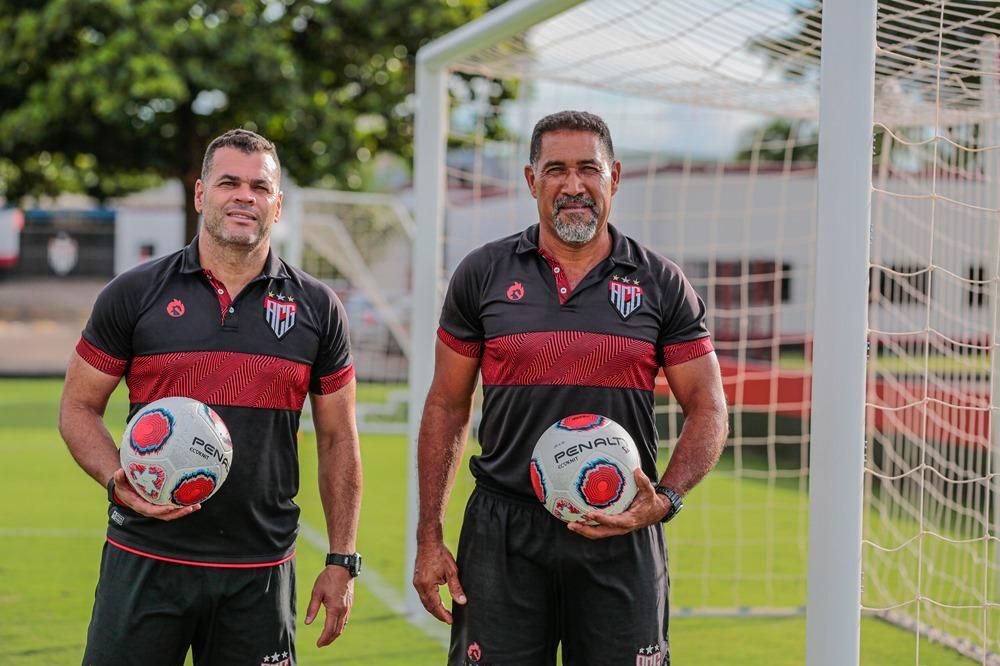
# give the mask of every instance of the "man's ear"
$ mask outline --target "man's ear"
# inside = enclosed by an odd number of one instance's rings
[[[611,177],[612,181],[611,186],[611,194],[614,195],[619,189],[621,173],[622,164],[619,160],[615,160],[611,168]]]
[[[536,182],[535,175],[533,167],[529,164],[524,167],[524,175],[530,191],[533,197],[537,199],[537,194],[535,186]]]

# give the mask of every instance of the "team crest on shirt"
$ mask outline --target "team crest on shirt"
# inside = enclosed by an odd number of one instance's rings
[[[286,335],[294,326],[296,319],[297,305],[294,298],[286,295],[269,292],[264,301],[264,313],[266,321],[279,340]]]
[[[290,666],[291,660],[288,652],[286,650],[281,652],[275,652],[269,655],[264,655],[261,666]]]
[[[661,666],[663,663],[663,656],[658,645],[650,645],[637,650],[636,657],[635,666]]]
[[[611,303],[622,318],[626,319],[642,305],[643,291],[637,279],[614,275],[609,282],[609,298]]]

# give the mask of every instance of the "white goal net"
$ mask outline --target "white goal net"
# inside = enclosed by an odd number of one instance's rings
[[[344,305],[350,325],[351,347],[359,390],[357,413],[359,430],[365,433],[389,433],[402,434],[406,432],[406,383],[409,367],[413,230],[414,224],[409,211],[399,197],[384,194],[349,192],[286,186],[281,235],[282,254],[333,288]],[[310,403],[306,401],[301,427],[312,430]]]
[[[866,508],[863,554],[865,580],[863,603],[867,609],[947,643],[981,663],[1000,663],[1000,580],[998,576],[998,488],[995,432],[990,421],[1000,401],[996,388],[1000,268],[1000,197],[1000,151],[997,36],[1000,32],[1000,7],[994,2],[895,2],[879,8],[876,66],[878,92],[875,113],[876,151],[873,184],[867,427]]]
[[[591,110],[606,119],[624,167],[622,185],[613,202],[611,223],[681,265],[707,303],[731,412],[732,433],[719,468],[691,494],[686,516],[668,527],[673,615],[793,615],[805,613],[809,505],[809,464],[812,354],[816,253],[821,9],[811,0],[592,0],[556,3],[518,33],[498,41],[488,35],[445,65],[450,76],[473,80],[471,86],[452,86],[453,105],[447,125],[448,153],[439,152],[446,185],[435,288],[413,296],[432,309],[451,271],[470,249],[536,222],[537,214],[523,179],[531,128],[541,116],[563,109]],[[878,5],[872,171],[868,381],[866,395],[842,396],[866,404],[861,609],[867,617],[885,618],[910,633],[897,663],[919,663],[927,639],[944,643],[985,664],[1000,650],[996,466],[990,417],[997,406],[993,354],[1000,310],[1000,101],[996,39],[1000,30],[997,3],[892,0]],[[664,385],[657,387],[658,425],[665,457],[679,432],[681,416]],[[421,150],[433,152],[434,137],[418,137],[418,169]]]

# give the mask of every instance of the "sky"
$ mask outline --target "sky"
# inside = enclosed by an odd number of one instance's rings
[[[768,122],[768,116],[752,109],[756,107],[776,111],[809,101],[815,91],[790,91],[777,73],[769,69],[763,58],[745,48],[749,41],[762,35],[792,31],[793,8],[803,0],[597,0],[586,2],[532,28],[527,37],[533,57],[529,65],[535,73],[528,98],[504,107],[505,125],[517,133],[526,135],[539,117],[560,109],[586,109],[602,115],[611,127],[617,146],[625,150],[650,151],[721,158],[734,153],[747,132]],[[502,61],[493,61],[499,72],[517,71],[528,59]],[[466,109],[455,116],[456,125],[469,125],[472,115]]]

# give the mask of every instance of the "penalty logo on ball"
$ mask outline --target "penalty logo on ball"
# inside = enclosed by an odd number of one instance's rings
[[[156,408],[143,413],[132,427],[130,432],[129,441],[131,448],[140,455],[146,455],[158,452],[170,437],[174,428],[174,417],[168,410],[161,408]]]
[[[128,464],[126,471],[129,480],[132,485],[141,488],[150,499],[159,499],[166,476],[166,472],[162,467],[155,465],[150,465],[134,462]]]
[[[553,504],[552,513],[558,518],[566,522],[571,522],[575,521],[583,514],[583,510],[573,504],[570,500],[563,498],[557,498]]]

